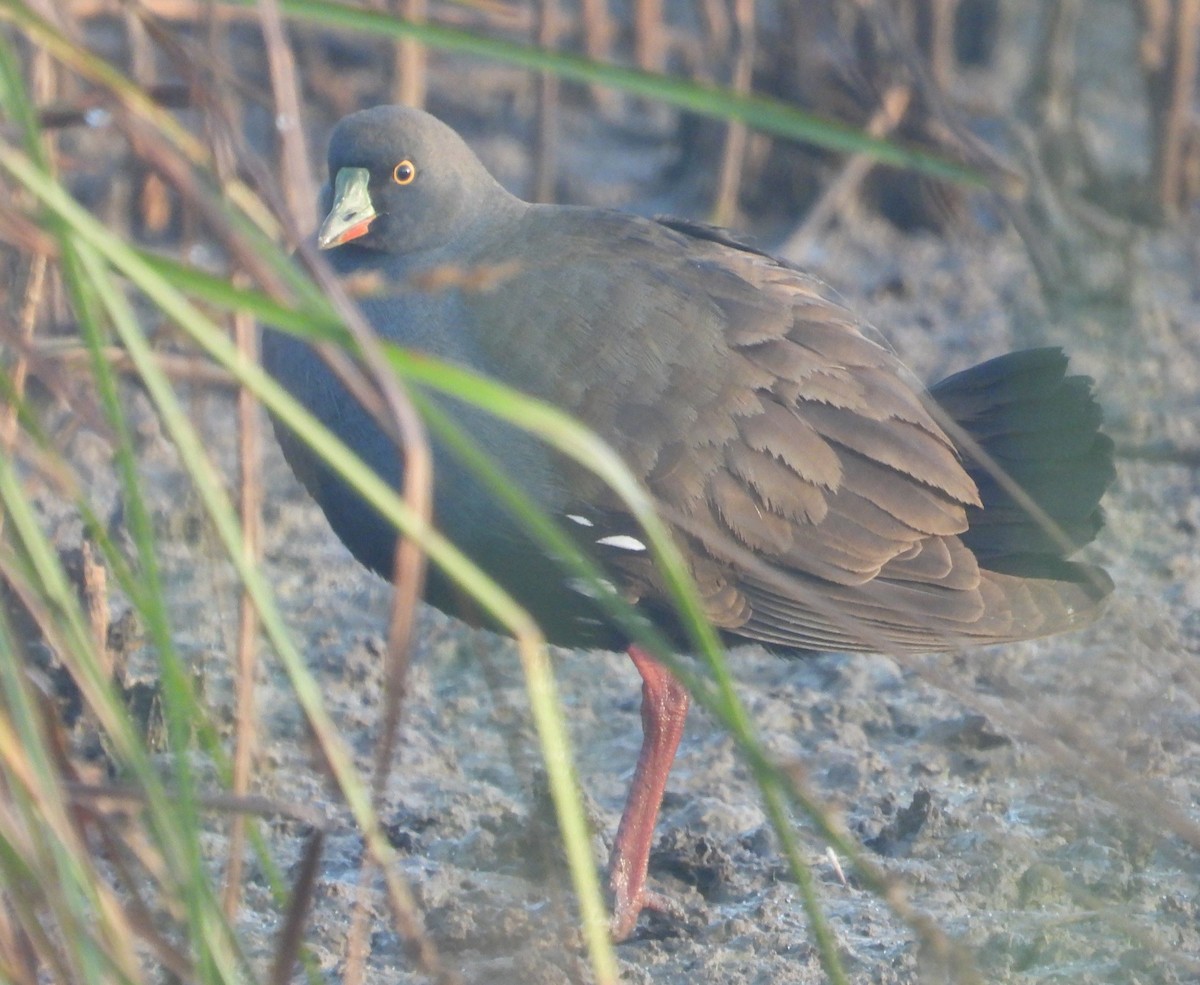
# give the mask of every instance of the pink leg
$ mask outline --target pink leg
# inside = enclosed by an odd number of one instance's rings
[[[688,692],[669,671],[637,646],[629,646],[628,653],[643,680],[641,713],[643,730],[643,741],[612,851],[609,866],[609,886],[613,899],[614,915],[611,929],[614,940],[624,940],[634,932],[641,909],[648,908],[679,914],[679,906],[645,889],[649,856],[656,822],[668,776],[681,739],[689,704]]]

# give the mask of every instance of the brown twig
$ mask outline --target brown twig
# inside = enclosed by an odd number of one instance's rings
[[[107,569],[97,559],[90,540],[84,539],[81,545],[80,566],[80,589],[96,653],[106,676],[112,680],[116,669],[108,645],[109,613],[109,603],[107,583]]]
[[[325,832],[338,830],[337,826],[329,823],[325,816],[306,803],[297,803],[256,795],[240,796],[224,792],[193,794],[195,803],[199,810],[233,814],[237,813],[262,817],[285,818]],[[131,785],[66,782],[64,789],[73,802],[92,805],[101,810],[112,810],[116,804],[146,804],[146,794],[141,788]]]
[[[608,9],[607,0],[581,0],[581,21],[584,38],[584,49],[589,58],[599,61],[605,61],[611,57],[613,42],[617,34],[617,27]]]
[[[401,38],[396,43],[394,51],[393,102],[423,108],[426,100],[427,82],[427,49],[413,38]],[[428,17],[428,0],[392,0],[392,6],[398,16],[413,23],[423,23]]]
[[[714,223],[721,226],[732,226],[737,217],[739,191],[748,137],[748,129],[744,123],[733,121],[727,125],[712,213]],[[750,92],[755,49],[755,0],[735,0],[733,5],[736,43],[733,69],[730,84],[734,91],[744,94]]]
[[[698,16],[702,24],[703,38],[700,47],[706,60],[720,57],[729,47],[732,34],[732,19],[724,4],[718,0],[694,0]]]
[[[234,796],[244,796],[249,790],[250,773],[257,742],[254,694],[257,667],[258,613],[249,591],[243,588],[240,596],[236,660],[236,692],[234,754],[232,768],[231,789]],[[237,394],[238,453],[240,485],[239,508],[243,537],[242,550],[248,564],[258,565],[262,555],[262,449],[260,416],[256,399],[246,387],[240,387]],[[245,816],[235,813],[230,828],[230,845],[223,897],[224,912],[232,921],[240,902],[245,836]],[[257,330],[251,318],[240,312],[234,316],[234,335],[238,350],[248,361],[256,362],[258,357]]]
[[[172,380],[230,389],[237,385],[234,377],[226,370],[200,357],[160,352],[153,354],[158,368]],[[59,364],[63,364],[69,369],[77,364],[86,364],[90,358],[90,353],[80,345],[61,345],[56,343],[44,346],[35,345],[30,349],[31,371],[45,382],[52,382],[52,377],[60,375]],[[120,373],[136,374],[137,370],[126,350],[110,346],[99,351],[113,369]]]
[[[1200,44],[1200,0],[1137,0],[1134,6],[1140,21],[1139,57],[1145,82],[1152,128],[1154,132],[1152,178],[1156,203],[1166,219],[1177,219],[1187,205],[1188,183],[1187,167],[1189,150],[1195,154],[1196,128],[1193,107],[1193,95],[1196,87],[1198,48]]]
[[[296,75],[294,58],[284,30],[282,15],[277,0],[260,0],[258,6],[261,16],[262,33],[276,109],[275,123],[280,142],[280,152],[277,157],[288,210],[295,226],[300,229],[312,229],[316,220],[315,209],[317,185],[314,179],[303,135],[300,102],[300,86]]]
[[[102,93],[90,92],[68,101],[62,100],[39,104],[38,114],[39,126],[45,130],[64,129],[72,127],[90,125],[93,113],[106,108],[108,100]],[[190,90],[188,86],[172,82],[148,86],[144,93],[155,103],[165,108],[182,108],[190,105]]]
[[[554,202],[557,176],[557,150],[560,132],[559,100],[560,82],[554,73],[542,72],[537,77],[536,137],[532,199],[538,202]],[[537,0],[536,7],[537,15],[536,44],[546,50],[554,50],[558,44],[560,36],[561,13],[558,0]]]
[[[667,34],[664,19],[664,7],[663,0],[633,0],[633,24],[635,63],[642,71],[661,72],[665,66],[667,46],[666,42]]]
[[[324,841],[323,835],[317,830],[307,841],[297,876],[293,886],[283,926],[280,930],[270,980],[273,985],[288,985],[304,940],[303,929],[308,917],[314,893]]]
[[[838,176],[828,184],[820,197],[809,210],[803,221],[779,248],[779,255],[795,263],[801,263],[807,250],[871,171],[875,160],[866,154],[855,154],[848,158]],[[894,85],[883,94],[879,108],[868,122],[866,132],[873,137],[884,137],[891,133],[904,117],[911,100],[911,90],[905,85]]]

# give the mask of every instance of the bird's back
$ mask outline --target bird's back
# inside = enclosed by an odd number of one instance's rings
[[[1087,619],[1109,587],[1103,573],[1064,560],[1099,527],[1097,503],[1112,474],[1110,442],[1098,435],[1099,413],[1087,381],[1065,375],[1065,359],[1049,350],[1016,355],[945,382],[932,399],[884,344],[813,279],[708,227],[592,209],[510,205],[487,229],[424,255],[396,257],[344,248],[333,259],[352,273],[370,266],[379,287],[360,303],[381,334],[496,378],[576,415],[611,444],[659,501],[695,576],[710,619],[727,634],[790,649],[936,649],[1045,635]],[[615,495],[586,471],[481,413],[452,406],[481,445],[504,467],[531,499],[565,525],[627,596],[671,628],[667,592],[632,521]],[[619,643],[590,598],[491,498],[485,487],[438,444],[438,521],[483,567],[501,578],[561,643]],[[364,414],[344,410],[348,395],[290,341],[268,344],[268,357],[295,374],[298,365],[341,432],[380,470],[397,482],[396,457]],[[314,493],[357,556],[386,574],[391,538],[372,514],[346,507],[353,494],[319,467]],[[1068,498],[1075,506],[1046,510],[1066,530],[1070,545],[1032,534],[1040,524],[971,451],[972,437],[1045,506]],[[1069,422],[1075,457],[1046,453],[1058,441],[1051,420]]]
[[[1066,376],[1066,360],[1056,349],[1013,354],[945,382],[932,400],[895,356],[817,281],[708,227],[659,223],[612,212],[534,207],[524,264],[494,290],[465,299],[465,312],[485,353],[479,369],[569,410],[613,445],[673,520],[714,622],[733,635],[800,649],[932,649],[1045,635],[1086,621],[1110,586],[1102,572],[1063,560],[1099,529],[1098,499],[1112,478],[1111,443],[1098,433],[1100,416],[1087,379]],[[627,595],[656,610],[667,593],[618,500],[591,476],[565,464],[557,512],[593,523],[576,532],[584,545],[619,576]],[[1030,515],[1004,477],[1029,488],[1048,516]],[[995,457],[999,476],[971,453]]]

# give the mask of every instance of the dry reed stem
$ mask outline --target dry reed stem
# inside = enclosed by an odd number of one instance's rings
[[[748,127],[738,120],[727,124],[712,212],[714,222],[721,226],[730,226],[736,221],[738,209],[738,196],[748,138]],[[733,70],[730,84],[734,91],[744,94],[751,90],[755,46],[755,0],[733,0],[736,45]]]
[[[536,129],[532,201],[548,203],[556,200],[557,150],[560,141],[560,122],[559,105],[560,81],[553,73],[541,72],[537,79]],[[558,0],[536,0],[537,19],[536,44],[547,50],[554,50],[560,41],[561,12]]]
[[[779,255],[797,264],[836,215],[852,197],[874,166],[874,159],[868,155],[856,154],[848,158],[837,176],[830,182],[799,225],[779,247]],[[911,91],[907,85],[898,84],[888,89],[881,98],[879,107],[867,123],[866,132],[872,136],[883,137],[893,132],[903,118],[911,102]]]
[[[397,41],[394,48],[393,102],[420,108],[425,106],[427,94],[427,72],[428,50],[413,38],[402,38]],[[428,0],[392,0],[391,5],[399,16],[413,23],[424,23],[428,18]]]
[[[236,652],[235,727],[231,790],[235,797],[248,794],[252,762],[258,745],[255,691],[259,622],[257,609],[248,591],[244,589],[240,594]],[[239,487],[239,516],[242,528],[244,555],[250,564],[259,565],[262,558],[262,451],[261,418],[257,401],[248,389],[240,387],[237,396]],[[226,915],[232,922],[240,901],[246,826],[245,814],[233,815],[229,835],[229,849],[222,904]],[[257,330],[252,320],[242,312],[234,315],[234,335],[239,352],[249,361],[254,362],[258,359]]]

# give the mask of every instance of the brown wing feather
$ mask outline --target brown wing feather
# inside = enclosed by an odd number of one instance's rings
[[[554,394],[614,442],[674,519],[712,622],[741,636],[787,647],[853,650],[939,648],[1037,635],[1038,626],[1066,625],[1076,604],[1082,613],[1086,590],[1047,581],[1047,588],[982,569],[958,536],[968,529],[967,508],[980,506],[979,493],[951,440],[928,411],[925,393],[886,345],[865,328],[815,280],[711,230],[672,223],[668,228],[639,225],[621,231],[625,248],[622,270],[609,271],[622,287],[597,296],[597,332],[614,334],[611,346],[648,346],[633,377],[627,357],[612,373],[593,359],[590,369],[602,394],[575,400]],[[611,563],[648,600],[665,592],[647,556],[614,559]],[[644,269],[654,269],[655,324],[626,325]],[[676,251],[678,264],[663,263],[661,254]]]
[[[732,563],[725,566],[726,578],[745,598],[747,616],[738,633],[786,646],[921,649],[1004,639],[1065,616],[1057,589],[1041,594],[1016,580],[981,571],[974,556],[956,536],[967,529],[966,507],[979,505],[979,494],[950,439],[928,413],[921,388],[889,350],[865,335],[848,311],[828,298],[814,281],[760,255],[726,253],[718,261],[732,267],[757,300],[753,308],[719,296],[715,301],[729,320],[726,335],[735,354],[772,375],[761,413],[734,415],[738,433],[728,439],[723,477],[708,484],[710,514],[727,518],[751,508],[753,519],[724,523],[743,539],[752,526],[755,554],[791,579],[793,591],[779,592]],[[766,297],[776,305],[773,337],[761,302]],[[722,548],[702,536],[699,547],[720,557]],[[738,324],[740,314],[753,309],[753,327]],[[734,445],[749,445],[761,458],[730,450]],[[719,281],[724,292],[734,291],[733,280]],[[787,483],[788,472],[806,481]]]
[[[929,414],[917,385],[892,353],[866,336],[846,309],[826,297],[814,281],[758,253],[737,252],[720,243],[692,244],[706,270],[705,288],[723,317],[729,351],[729,378],[755,377],[755,400],[698,409],[698,421],[720,416],[726,424],[719,438],[698,430],[695,444],[678,454],[671,482],[705,490],[683,510],[695,555],[716,559],[721,591],[722,624],[752,638],[784,645],[852,649],[897,645],[926,646],[939,631],[977,621],[983,609],[978,565],[954,535],[967,529],[965,506],[978,504],[978,495],[950,440]],[[746,572],[738,551],[747,551],[810,591],[778,591]],[[650,489],[678,506],[682,503],[652,475]],[[724,455],[690,457],[688,450],[721,444]],[[683,478],[694,467],[707,474],[703,483]],[[736,610],[744,621],[733,627],[727,617]]]

